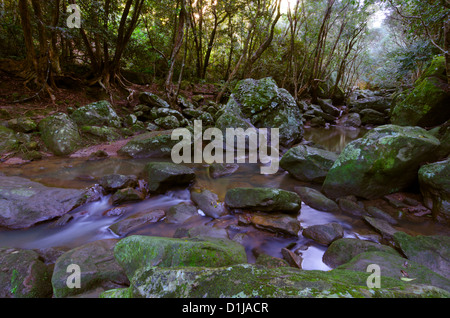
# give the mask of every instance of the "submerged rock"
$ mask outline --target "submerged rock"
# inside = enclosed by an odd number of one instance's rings
[[[299,213],[301,206],[301,202],[300,198],[296,193],[280,189],[266,188],[235,188],[227,191],[225,198],[225,204],[231,208],[254,210],[267,212],[274,211],[278,211],[292,213]]]
[[[61,156],[70,154],[82,146],[82,140],[75,122],[64,113],[57,113],[41,120],[38,125],[42,140],[49,150],[56,155]]]
[[[160,221],[165,215],[165,212],[162,210],[153,210],[151,211],[145,211],[134,214],[109,226],[109,227],[116,235],[123,236],[143,226]]]
[[[228,164],[222,163],[212,163],[209,167],[209,171],[212,178],[214,179],[230,175],[237,171],[239,169],[239,165],[237,164],[232,163]]]
[[[338,156],[336,153],[304,145],[300,145],[289,149],[283,156],[280,161],[280,167],[287,171],[295,178],[301,181],[310,181],[320,183],[324,181],[329,170],[333,165]]]
[[[410,186],[417,181],[417,173],[420,163],[428,161],[435,156],[434,151],[440,144],[439,140],[420,127],[403,127],[392,125],[386,125],[375,128],[367,133],[364,137],[349,143],[344,149],[329,171],[322,187],[323,192],[330,198],[336,198],[351,194],[362,198],[371,199],[377,198],[387,194],[397,192]]]
[[[50,220],[63,215],[85,202],[89,199],[89,192],[85,190],[47,187],[39,183],[20,177],[12,177],[0,176],[0,225],[8,228],[15,229],[27,228],[39,222]]]

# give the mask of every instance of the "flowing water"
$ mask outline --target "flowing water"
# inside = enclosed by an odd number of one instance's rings
[[[107,227],[120,220],[138,212],[160,209],[167,210],[172,206],[182,202],[191,202],[189,189],[174,189],[162,195],[154,195],[142,202],[126,204],[126,214],[119,216],[109,216],[106,212],[111,209],[110,196],[104,196],[100,200],[80,207],[70,212],[74,219],[62,226],[55,226],[52,221],[42,223],[26,230],[0,230],[0,246],[34,249],[61,246],[73,248],[89,242],[101,239],[120,238]],[[139,175],[145,165],[150,159],[134,159],[110,158],[99,160],[60,158],[52,158],[16,166],[3,167],[0,171],[7,175],[21,176],[48,186],[71,188],[84,188],[92,186],[103,176],[109,174],[132,174]],[[216,179],[210,177],[207,165],[190,165],[195,169],[197,177],[195,186],[208,189],[218,194],[220,200],[224,200],[226,190],[236,187],[270,187],[291,190],[296,186],[308,185],[294,179],[281,169],[275,175],[261,175],[257,164],[242,164],[234,174]],[[255,251],[264,252],[272,256],[281,257],[281,248],[288,246],[302,255],[304,269],[330,270],[321,260],[326,248],[300,235],[294,238],[282,236],[248,227],[247,234],[242,242],[246,249],[249,262],[255,261]],[[334,222],[340,223],[345,231],[345,237],[357,237],[365,239],[376,240],[376,236],[360,218],[338,213],[329,213],[315,210],[303,204],[298,218],[303,228],[313,225]],[[335,127],[330,129],[306,129],[304,138],[339,153],[348,142],[361,136],[366,131],[340,129]],[[171,224],[160,221],[137,229],[127,235],[136,234],[171,237],[181,224]],[[229,228],[229,235],[237,234],[230,225],[237,225],[237,219],[232,215],[215,220],[200,215],[192,220],[190,226],[209,226],[217,228]]]

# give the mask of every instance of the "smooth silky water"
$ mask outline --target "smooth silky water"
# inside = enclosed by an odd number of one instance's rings
[[[70,212],[73,217],[66,225],[55,226],[54,221],[43,222],[25,230],[0,230],[0,246],[33,249],[63,246],[73,248],[95,240],[115,238],[121,238],[109,229],[110,225],[135,213],[160,209],[166,210],[182,202],[191,202],[189,189],[184,188],[172,190],[160,195],[152,195],[144,201],[120,205],[127,211],[122,215],[116,216],[106,213],[114,207],[110,202],[110,196],[104,196],[98,201],[84,205]],[[52,158],[16,166],[2,167],[0,171],[6,175],[24,177],[48,186],[71,188],[85,188],[93,186],[103,176],[109,174],[134,174],[139,176],[146,163],[160,159],[134,159],[108,158],[100,160],[89,160],[85,158]],[[275,175],[261,175],[258,164],[242,164],[234,174],[216,179],[210,177],[207,165],[193,164],[189,165],[196,170],[197,179],[193,186],[208,189],[218,194],[219,200],[223,201],[227,190],[236,187],[266,187],[279,188],[292,191],[295,186],[308,186],[317,188],[317,186],[297,181],[281,169]],[[263,252],[276,257],[281,257],[281,248],[288,246],[292,250],[299,250],[303,259],[302,267],[307,270],[331,270],[321,260],[326,247],[302,236],[294,237],[286,237],[272,233],[257,230],[249,226],[245,228],[247,234],[242,243],[246,249],[249,262],[255,262],[255,252]],[[298,219],[303,228],[313,225],[334,222],[341,224],[345,231],[344,237],[354,237],[376,241],[378,236],[359,218],[342,213],[331,213],[315,210],[303,203]],[[237,225],[237,217],[233,215],[214,220],[199,213],[198,217],[189,220],[190,224],[169,224],[162,221],[148,225],[144,225],[126,236],[133,234],[172,237],[178,227],[205,226],[230,229],[229,225]],[[366,132],[359,130],[349,130],[333,127],[329,129],[306,129],[304,138],[333,151],[340,152],[348,142],[362,136]],[[423,230],[429,234],[435,229],[432,223],[418,225],[412,223],[416,230]],[[232,226],[229,235],[237,234]]]

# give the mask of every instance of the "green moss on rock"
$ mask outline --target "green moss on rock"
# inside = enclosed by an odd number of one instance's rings
[[[242,263],[247,263],[247,257],[243,246],[231,240],[210,237],[182,239],[144,236],[136,236],[138,235],[125,238],[118,242],[114,250],[114,254],[118,262],[125,270],[129,278],[133,277],[135,272],[139,269],[148,266],[172,267],[177,266],[195,266],[216,267]]]

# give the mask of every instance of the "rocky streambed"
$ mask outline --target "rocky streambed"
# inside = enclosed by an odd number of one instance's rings
[[[8,123],[9,129],[1,125],[1,152],[21,147],[34,159],[17,165],[5,164],[0,167],[0,297],[449,297],[450,243],[448,226],[450,218],[448,123],[429,129],[413,125],[393,125],[389,116],[390,99],[374,96],[357,97],[350,109],[332,106],[332,101],[320,100],[320,105],[297,104],[289,93],[269,78],[260,80],[247,79],[237,84],[227,104],[221,106],[206,102],[199,108],[184,99],[179,100],[180,111],[172,109],[156,95],[142,92],[139,104],[125,117],[119,117],[107,101],[86,105],[70,112],[50,115],[36,125],[26,120]],[[280,128],[280,168],[276,174],[260,174],[260,163],[194,164],[174,164],[169,156],[177,141],[170,138],[174,128],[191,127],[193,119],[201,121],[205,127],[216,127],[225,133],[227,128]],[[86,142],[95,140],[93,148],[86,148]],[[367,125],[360,131],[361,117]],[[33,141],[37,134],[42,148]],[[42,159],[44,150],[53,154]],[[398,104],[403,106],[411,97]]]

